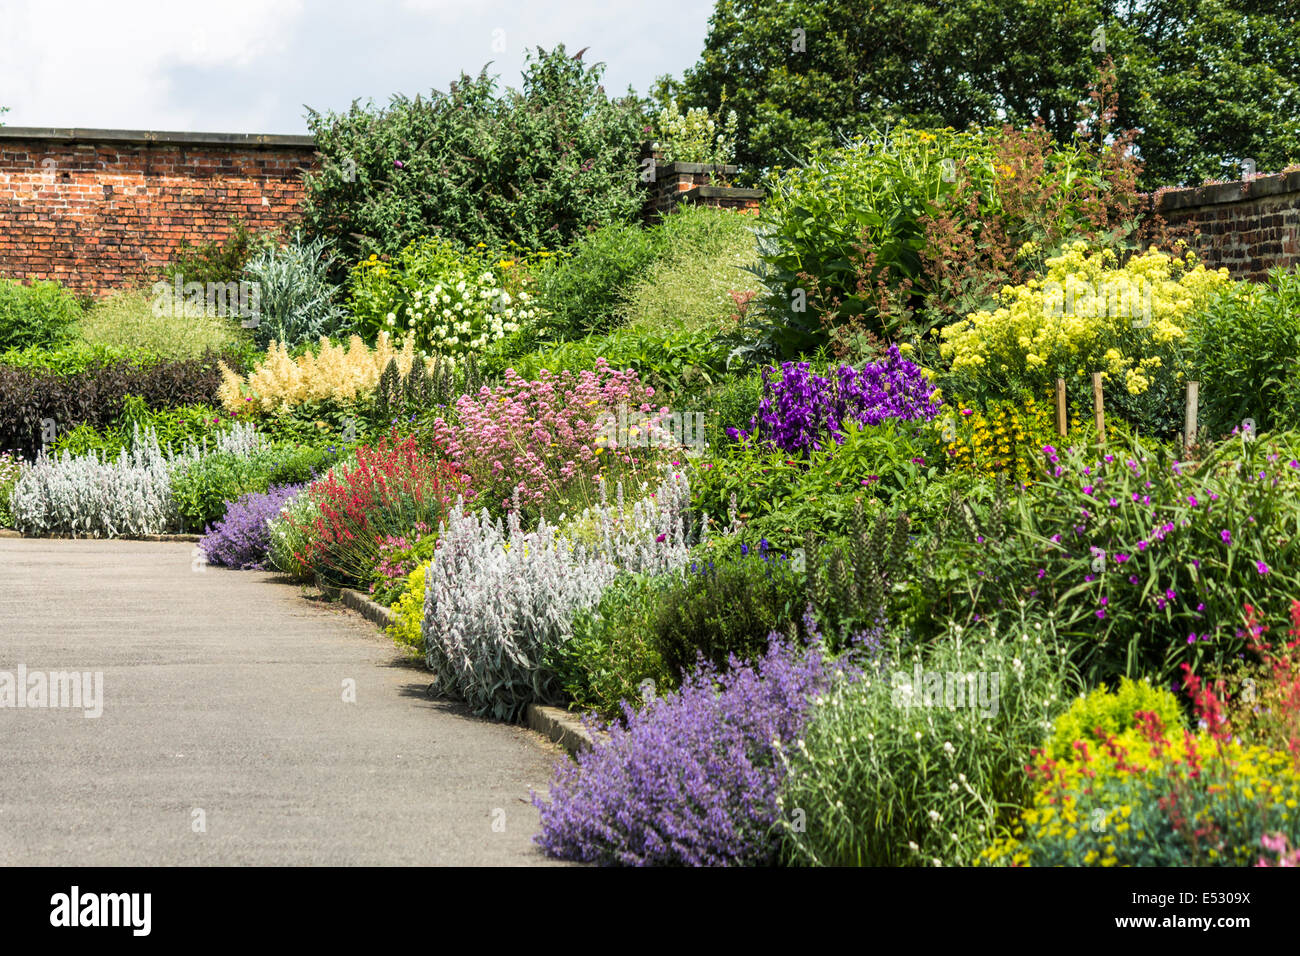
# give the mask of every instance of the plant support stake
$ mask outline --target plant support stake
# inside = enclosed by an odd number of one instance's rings
[[[1106,439],[1103,402],[1102,373],[1094,372],[1092,376],[1094,407],[1096,426],[1100,442],[1104,443]]]
[[[1066,398],[1066,384],[1064,378],[1057,378],[1056,383],[1056,424],[1059,437],[1065,437],[1067,433]]]
[[[1194,446],[1196,439],[1199,392],[1199,381],[1188,381],[1187,386],[1184,437],[1184,450],[1189,450]]]

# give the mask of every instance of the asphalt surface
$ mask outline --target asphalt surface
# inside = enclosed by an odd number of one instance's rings
[[[531,843],[538,817],[529,800],[530,787],[544,793],[560,751],[527,729],[474,719],[450,704],[429,699],[427,671],[403,658],[386,635],[354,613],[270,574],[196,566],[194,544],[0,538],[0,703],[4,700],[5,673],[63,671],[103,673],[102,715],[86,718],[85,708],[0,706],[0,865],[535,865],[549,862]],[[344,700],[351,680],[356,702]]]

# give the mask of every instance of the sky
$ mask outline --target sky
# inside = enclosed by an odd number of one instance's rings
[[[706,35],[712,0],[350,0],[81,0],[0,0],[0,105],[11,108],[0,120],[11,126],[252,133],[306,133],[305,106],[322,112],[346,109],[354,99],[384,104],[393,93],[415,94],[444,89],[463,72],[475,74],[490,61],[503,86],[518,86],[527,50],[563,43],[572,53],[589,46],[583,61],[606,63],[605,88],[614,95],[631,86],[644,95],[657,75],[679,74],[698,59]]]

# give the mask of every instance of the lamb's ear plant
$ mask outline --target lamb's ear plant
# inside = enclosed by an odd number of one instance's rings
[[[42,454],[18,479],[10,494],[10,508],[16,529],[27,535],[67,534],[76,537],[112,537],[175,532],[179,529],[179,518],[171,487],[171,474],[175,463],[195,454],[193,448],[176,457],[162,452],[151,430],[142,434],[135,430],[130,449],[122,451],[114,461],[103,459],[96,453],[75,457],[66,453],[57,458]]]
[[[689,547],[688,486],[680,472],[668,476],[651,496],[626,509],[621,486],[614,501],[592,506],[569,525],[570,538],[542,519],[534,531],[524,531],[515,510],[504,521],[491,519],[486,510],[474,516],[458,501],[440,533],[439,547],[426,571],[423,634],[427,666],[435,673],[438,692],[465,702],[475,713],[507,720],[517,720],[529,703],[557,704],[562,702],[561,678],[545,662],[571,639],[574,613],[594,605],[619,571],[652,572],[668,570],[684,560]]]

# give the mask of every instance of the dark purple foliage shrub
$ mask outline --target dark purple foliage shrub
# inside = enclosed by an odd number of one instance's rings
[[[935,388],[916,364],[902,358],[897,345],[890,347],[883,360],[858,370],[848,365],[839,366],[828,378],[811,373],[809,362],[782,364],[780,378],[773,380],[768,369],[764,371],[764,396],[748,433],[729,428],[728,433],[732,438],[751,438],[777,446],[790,454],[822,449],[828,436],[838,444],[843,439],[842,423],[850,417],[861,425],[875,425],[889,419],[906,420],[933,419],[941,404],[932,398]]]
[[[534,839],[550,856],[609,865],[759,865],[775,863],[779,849],[777,800],[782,780],[772,741],[792,744],[804,725],[811,695],[825,689],[838,665],[825,659],[819,640],[799,650],[773,632],[766,655],[750,666],[733,660],[725,674],[704,663],[677,690],[637,711],[624,704],[626,727],[617,722],[606,728],[608,739],[558,767],[548,803],[533,794],[541,815],[541,831]]]
[[[306,486],[302,484],[273,487],[265,493],[248,493],[228,504],[223,518],[214,525],[207,527],[199,545],[209,562],[237,569],[263,569],[270,547],[270,521],[279,516],[282,508]]]

